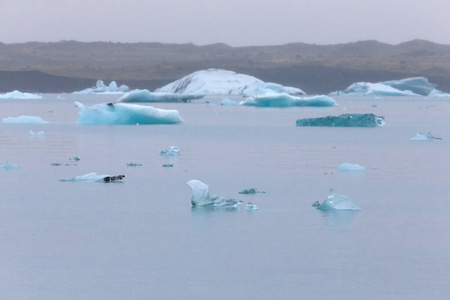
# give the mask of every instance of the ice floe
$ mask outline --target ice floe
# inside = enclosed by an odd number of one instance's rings
[[[161,92],[182,94],[203,95],[241,95],[246,97],[258,95],[269,91],[298,95],[306,94],[302,90],[294,87],[286,87],[276,83],[265,82],[257,78],[250,75],[241,74],[231,71],[220,69],[210,69],[206,70],[201,70],[190,74],[180,79],[160,88],[155,90],[155,92]]]
[[[343,163],[338,166],[338,170],[342,172],[352,172],[365,171],[366,168],[363,166],[358,164],[352,163]]]
[[[20,165],[14,164],[7,161],[6,163],[0,165],[0,168],[5,169],[13,169],[20,168]]]
[[[344,114],[337,116],[329,116],[318,118],[311,118],[299,119],[295,122],[297,126],[316,126],[339,127],[373,127],[382,126],[385,124],[384,117],[371,114]]]
[[[86,174],[82,175],[81,175],[66,179],[59,180],[64,182],[71,181],[69,182],[73,181],[94,182],[111,182],[122,181],[122,179],[126,176],[124,175],[119,175],[113,176],[105,174],[98,174],[94,172]]]
[[[320,204],[317,200],[313,205],[313,206],[320,210],[326,211],[341,210],[360,210],[360,208],[353,203],[351,199],[347,196],[335,193],[334,192],[331,188],[328,197],[321,203]]]
[[[129,87],[125,85],[120,85],[122,86],[118,87],[116,82],[112,80],[108,86],[105,85],[103,81],[99,79],[96,83],[95,87],[88,88],[80,91],[76,91],[71,94],[121,94],[127,92],[129,89]]]
[[[30,93],[26,93],[16,90],[5,94],[0,94],[0,99],[40,99],[44,98],[40,95]]]
[[[179,147],[175,146],[170,146],[165,149],[166,150],[161,150],[160,153],[161,156],[178,156],[182,153],[178,152],[180,151]]]
[[[204,95],[184,94],[179,93],[157,92],[151,92],[148,90],[144,89],[142,90],[134,90],[127,93],[118,99],[117,102],[188,102],[192,100],[204,98]]]
[[[50,122],[44,120],[40,117],[36,116],[27,116],[21,115],[23,116],[15,117],[11,117],[3,118],[2,121],[4,123],[14,123],[33,124],[45,124]]]
[[[241,201],[229,198],[224,198],[210,193],[208,185],[198,180],[193,179],[186,183],[191,187],[193,194],[191,198],[191,202],[192,206],[211,207],[236,208],[243,202]]]
[[[411,138],[411,140],[422,141],[436,140],[435,139],[441,140],[443,138],[436,137],[432,134],[429,132],[426,134],[425,134],[418,132]]]
[[[336,101],[328,96],[322,95],[303,97],[293,96],[286,93],[280,93],[268,92],[258,96],[253,97],[249,97],[245,100],[240,103],[240,105],[252,106],[265,107],[285,107],[304,106],[325,107],[334,106],[336,105]]]
[[[82,124],[161,124],[175,124],[183,122],[183,120],[177,110],[168,110],[160,109],[149,106],[125,103],[118,103],[98,104],[91,106],[86,106],[79,102],[74,102],[80,109],[80,116],[77,120],[77,123]]]

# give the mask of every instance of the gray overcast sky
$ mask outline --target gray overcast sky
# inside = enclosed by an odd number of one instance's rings
[[[345,43],[371,39],[391,44],[396,44],[418,38],[444,44],[450,44],[450,0],[206,0],[202,1],[198,0],[0,0],[0,42],[7,43],[25,42],[29,41],[52,42],[63,40],[129,42],[193,43],[199,45],[221,42],[233,46],[262,45],[275,45],[296,42],[327,44]]]

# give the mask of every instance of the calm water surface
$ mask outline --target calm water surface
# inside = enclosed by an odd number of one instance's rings
[[[296,108],[282,109],[204,105],[202,100],[185,104],[153,104],[157,107],[178,110],[186,123],[179,125],[127,126],[77,125],[78,111],[72,101],[92,104],[113,101],[119,96],[87,95],[44,95],[44,100],[1,100],[0,117],[27,115],[40,116],[51,124],[0,124],[0,163],[9,162],[20,165],[20,169],[0,170],[0,298],[5,299],[448,299],[450,295],[450,217],[449,198],[450,100],[443,98],[335,98],[340,106],[329,108]],[[378,128],[304,128],[295,126],[296,119],[345,113],[373,113],[385,116],[386,126]],[[208,184],[212,193],[253,203],[260,207],[258,211],[191,208],[191,191],[186,181],[196,178]],[[362,210],[354,213],[320,212],[310,205],[325,199],[330,188],[351,198]],[[127,175],[123,183],[60,182],[60,179],[91,173]],[[366,172],[340,173],[336,168],[343,162],[357,163],[366,167]],[[181,156],[172,160],[159,156],[159,152],[172,144],[180,147]],[[431,132],[443,140],[411,141],[410,137],[419,132]],[[239,191],[253,187],[266,193],[242,196]],[[45,132],[45,136],[30,136],[29,130]],[[136,167],[126,167],[129,162],[143,164]],[[173,169],[161,167],[166,163],[174,163]],[[217,103],[220,98],[205,99]]]

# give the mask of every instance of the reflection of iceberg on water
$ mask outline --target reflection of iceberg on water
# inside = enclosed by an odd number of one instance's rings
[[[349,197],[335,193],[330,188],[330,192],[327,198],[321,203],[320,204],[317,200],[312,206],[313,206],[320,210],[326,211],[343,210],[360,210],[360,208],[353,203]]]
[[[350,163],[343,163],[338,166],[338,170],[342,172],[354,172],[363,171],[366,169],[365,167],[358,164]]]
[[[424,134],[419,132],[415,134],[411,139],[412,140],[425,141],[437,139],[440,140],[443,138],[436,137],[432,134],[429,132],[426,134]]]
[[[336,127],[373,127],[382,126],[385,124],[384,117],[371,114],[344,114],[337,116],[329,116],[318,118],[311,118],[299,119],[295,122],[297,126],[313,126]]]
[[[113,182],[122,181],[122,179],[126,176],[122,175],[113,176],[105,174],[97,174],[94,172],[83,175],[77,176],[70,178],[66,179],[62,179],[59,181],[68,182],[76,181],[91,182]]]
[[[235,208],[242,202],[238,200],[226,198],[221,197],[210,193],[208,185],[198,180],[191,180],[186,183],[191,187],[193,194],[191,201],[192,206],[212,207]]]
[[[77,123],[82,124],[143,124],[175,124],[183,122],[183,120],[180,116],[178,110],[167,110],[155,108],[154,107],[141,105],[124,103],[108,104],[97,104],[89,107],[77,102],[74,103],[80,108],[80,116],[77,120]]]

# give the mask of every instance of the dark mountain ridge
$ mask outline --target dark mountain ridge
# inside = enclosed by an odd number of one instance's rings
[[[211,68],[221,68],[255,76],[263,80],[298,87],[309,93],[326,93],[336,90],[343,90],[355,81],[368,81],[373,82],[419,76],[425,76],[442,90],[450,92],[450,45],[443,45],[421,40],[415,40],[396,45],[391,45],[375,41],[370,40],[352,43],[331,45],[320,45],[296,43],[274,46],[231,47],[221,43],[202,46],[191,44],[133,43],[90,42],[64,41],[52,43],[33,42],[17,44],[0,44],[0,92],[8,92],[16,89],[31,92],[69,92],[93,86],[98,78],[107,82],[114,80],[119,84],[125,84],[133,88],[146,88],[151,90],[196,71]]]

